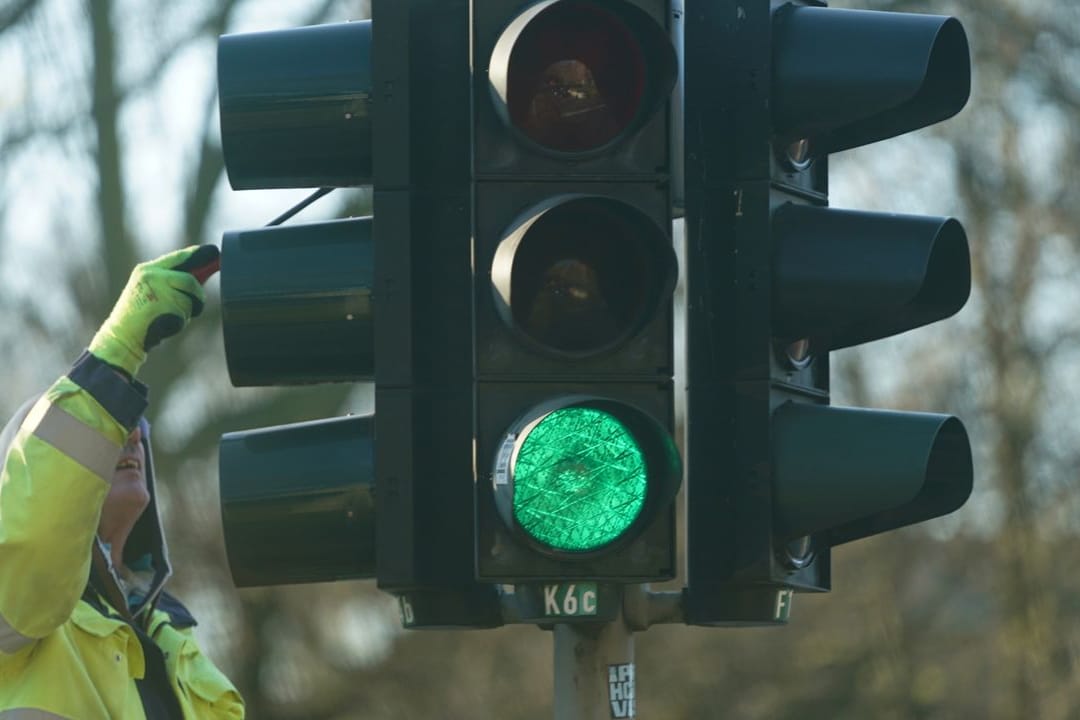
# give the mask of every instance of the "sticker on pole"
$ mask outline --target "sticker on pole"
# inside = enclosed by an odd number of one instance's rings
[[[399,599],[399,609],[401,625],[405,628],[410,628],[415,622],[415,613],[412,605],[406,596],[401,596]]]
[[[779,622],[788,622],[790,615],[792,605],[793,591],[789,589],[777,591],[773,620]]]
[[[608,665],[608,678],[609,700],[612,718],[635,718],[635,667],[633,663]]]
[[[557,624],[612,622],[621,606],[621,590],[616,586],[591,582],[568,582],[555,584],[528,584],[514,585],[509,597],[519,622],[544,625]]]
[[[508,485],[509,481],[510,469],[510,464],[518,434],[514,433],[507,436],[503,441],[499,449],[497,456],[494,474],[494,482],[496,486]]]
[[[570,584],[543,585],[544,611],[545,617],[552,618],[596,616],[598,607],[598,593],[596,583],[568,583]]]

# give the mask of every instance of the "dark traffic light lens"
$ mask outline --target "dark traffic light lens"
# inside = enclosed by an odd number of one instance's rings
[[[654,222],[629,205],[605,198],[587,197],[567,200],[534,214],[505,237],[497,249],[491,272],[497,306],[505,321],[546,350],[560,355],[585,356],[608,350],[641,329],[653,316],[660,303],[674,286],[674,263],[670,240]]]
[[[596,550],[617,539],[631,527],[643,508],[648,488],[646,464],[642,450],[633,436],[621,422],[606,412],[586,407],[571,407],[551,412],[525,431],[514,465],[513,514],[518,525],[531,537],[556,550],[575,552]]]
[[[561,152],[584,152],[605,146],[620,136],[638,115],[645,95],[646,69],[643,47],[623,18],[594,2],[562,0],[545,6],[513,37],[506,74],[506,103],[511,123],[532,140],[549,149]]]

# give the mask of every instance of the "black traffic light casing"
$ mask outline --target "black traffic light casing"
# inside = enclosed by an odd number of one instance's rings
[[[667,31],[669,5],[664,0],[473,0],[473,259],[476,509],[476,571],[480,581],[519,582],[566,579],[641,581],[671,577],[675,573],[673,496],[679,482],[673,442],[672,331],[671,295],[677,272],[670,231],[669,96],[677,67]],[[585,404],[612,408],[631,427],[639,416],[653,420],[637,427],[656,456],[653,501],[624,537],[592,553],[557,552],[532,541],[497,508],[499,457],[509,431],[529,413],[552,402],[583,397]]]
[[[377,262],[376,297],[382,300],[376,318],[377,487],[386,489],[378,495],[377,541],[381,588],[402,593],[415,617],[433,618],[427,624],[490,626],[501,623],[494,586],[474,583],[473,452],[471,256],[470,101],[468,3],[463,0],[382,0],[374,4],[376,86],[383,90],[375,117],[375,222]]]
[[[965,106],[970,92],[970,53],[964,29],[957,19],[921,14],[829,9],[818,3],[774,3],[773,21],[772,126],[777,138],[792,140],[814,138],[812,152],[818,156],[865,145],[916,130],[954,116]]]
[[[241,587],[375,577],[375,523],[374,470],[371,464],[374,454],[374,424],[371,415],[337,418],[228,434],[222,440],[220,452],[221,476],[229,481],[221,485],[225,543],[234,580]]]
[[[908,132],[951,116],[966,104],[969,84],[968,46],[961,26],[952,18],[830,9],[818,3],[688,1],[686,31],[686,147],[688,331],[688,581],[685,613],[690,624],[767,624],[786,621],[791,591],[827,591],[831,586],[830,547],[951,512],[967,500],[972,480],[970,447],[961,422],[949,416],[829,407],[829,351],[893,335],[950,316],[964,305],[971,285],[966,236],[956,220],[862,213],[828,208],[828,154]]]
[[[373,169],[372,150],[373,71],[371,57],[373,29],[371,20],[347,23],[222,36],[218,49],[218,90],[225,163],[231,186],[237,190],[249,189],[358,186],[371,183]]]
[[[223,146],[233,188],[374,186],[374,217],[264,229],[227,234],[222,270],[225,331],[230,370],[237,384],[282,384],[375,379],[376,416],[229,434],[222,441],[223,516],[237,583],[292,582],[375,576],[381,588],[402,597],[403,617],[409,627],[491,627],[502,623],[496,588],[474,582],[471,234],[469,8],[467,0],[375,0],[372,21],[224,37],[218,49]],[[302,534],[316,517],[330,528],[337,519],[346,529],[334,536],[355,538],[352,558],[347,542],[320,546],[335,555],[303,566],[274,568],[255,546]],[[314,451],[335,457],[334,473],[322,478],[308,474]],[[299,508],[320,507],[325,515],[299,513]],[[281,553],[281,564],[306,556]]]
[[[238,586],[374,577],[374,429],[371,417],[349,417],[227,433],[220,443],[220,477],[223,525],[230,568]],[[373,249],[370,217],[307,225],[294,225],[225,233],[222,244],[222,312],[228,370],[235,386],[295,385],[319,382],[372,380],[374,374],[372,317]],[[235,189],[357,185],[371,182],[370,137],[370,21],[352,24],[222,36],[218,49],[219,100],[223,149],[230,182]]]
[[[224,344],[230,377],[236,387],[347,381],[374,378],[374,242],[370,217],[227,232],[223,239],[224,266],[229,270],[222,278]]]

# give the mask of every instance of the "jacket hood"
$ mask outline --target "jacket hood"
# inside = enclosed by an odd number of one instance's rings
[[[123,563],[133,570],[145,569],[152,572],[153,578],[147,593],[130,609],[131,615],[136,615],[153,606],[171,572],[171,568],[157,498],[154,468],[150,440],[151,435],[149,422],[143,416],[139,421],[145,458],[144,471],[150,499],[148,505],[136,522],[125,544]],[[93,549],[93,567],[90,584],[116,603],[116,587],[121,585],[105,546],[99,537]],[[35,396],[23,403],[0,432],[0,458],[5,458],[19,430],[39,396]],[[115,608],[123,613],[129,607],[124,606]]]

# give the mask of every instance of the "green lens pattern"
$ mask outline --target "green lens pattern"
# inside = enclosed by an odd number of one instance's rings
[[[513,514],[519,526],[538,541],[556,550],[576,552],[595,550],[615,540],[633,524],[641,512],[647,494],[647,471],[644,456],[634,437],[621,422],[609,413],[586,407],[573,407],[552,411],[529,431],[518,452],[513,472]]]

